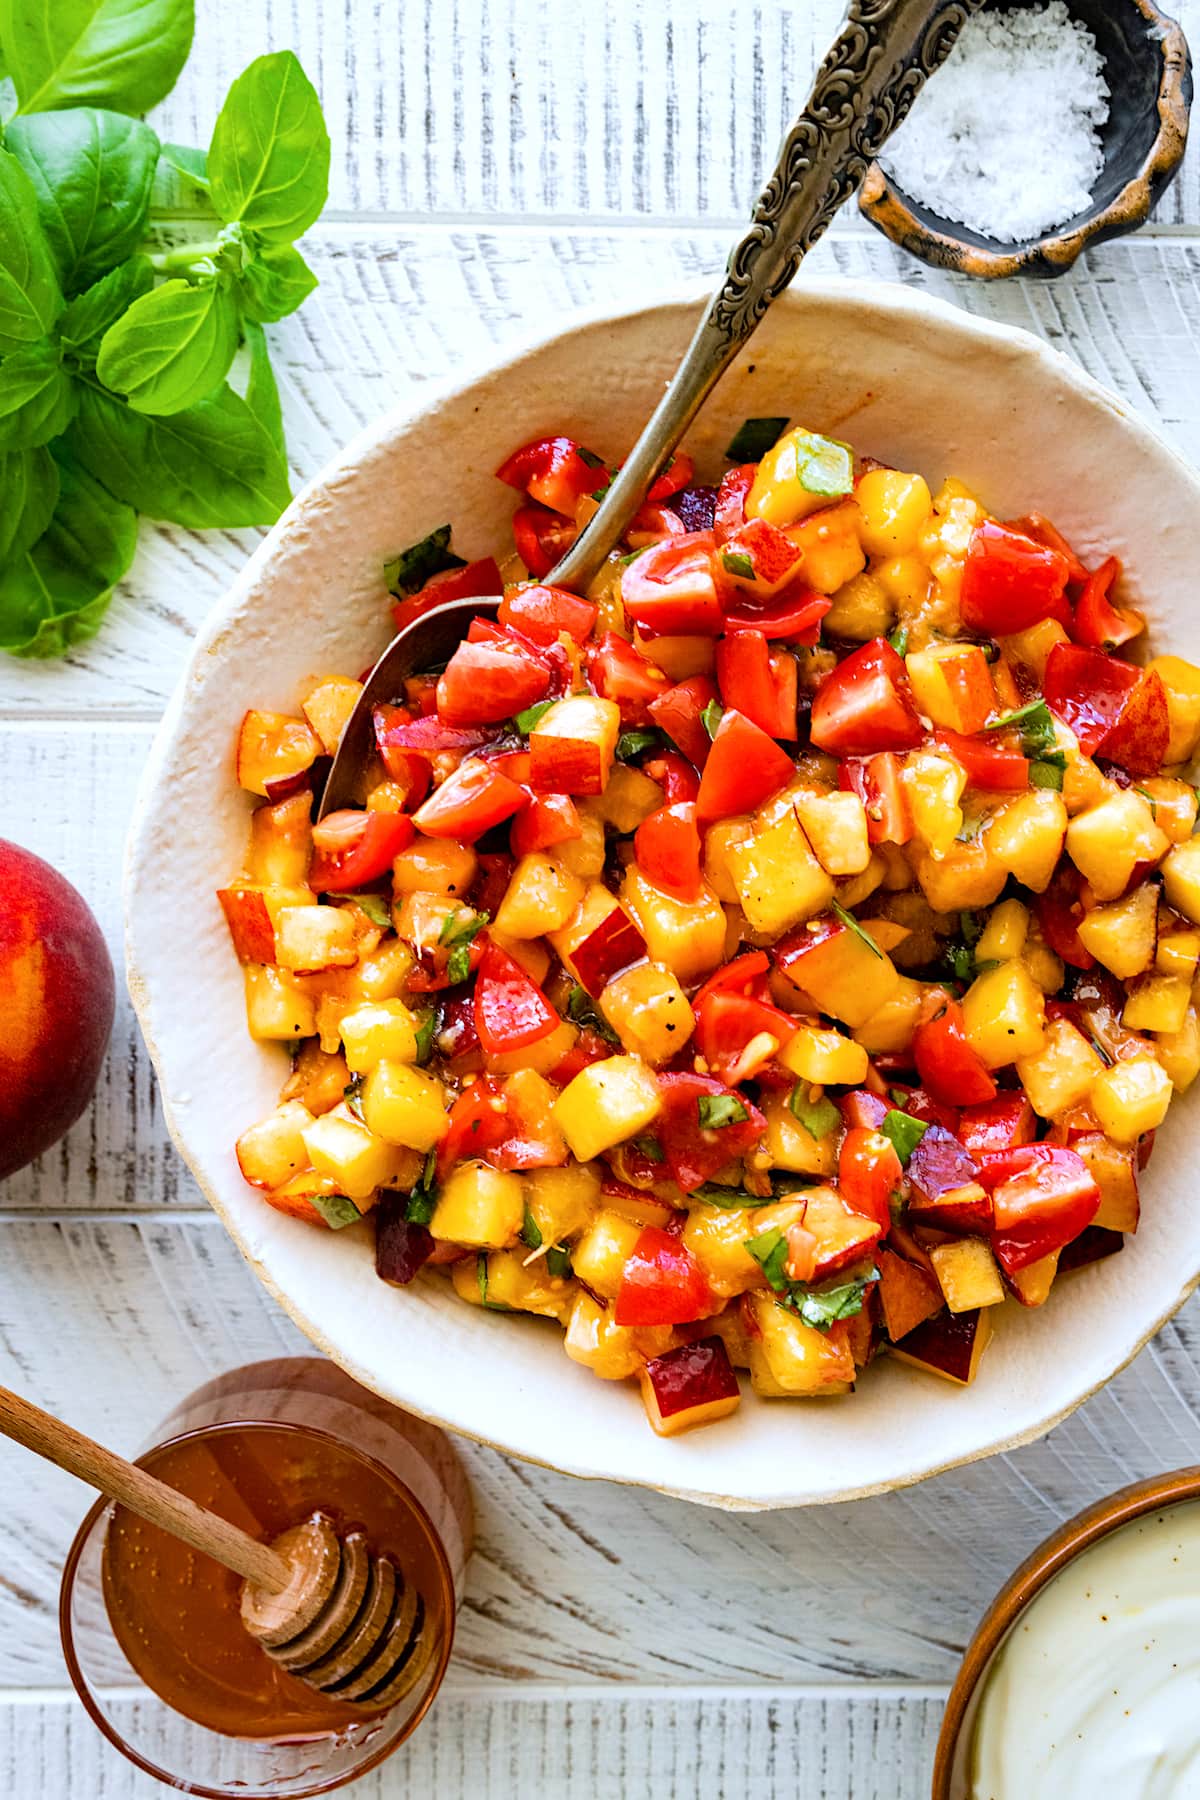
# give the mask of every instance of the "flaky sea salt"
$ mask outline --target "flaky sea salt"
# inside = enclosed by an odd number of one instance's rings
[[[885,169],[905,193],[945,219],[957,221],[986,236],[1009,242],[1035,237],[1086,208],[1104,160],[1098,130],[1107,118],[1109,93],[1094,35],[1070,15],[1064,0],[1048,0],[1045,5],[977,14],[966,23],[954,52],[933,77],[880,159]]]

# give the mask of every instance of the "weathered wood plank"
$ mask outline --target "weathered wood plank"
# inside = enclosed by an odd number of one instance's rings
[[[716,273],[728,248],[724,234],[708,231],[508,229],[466,233],[438,227],[340,226],[316,233],[310,250],[322,287],[299,314],[272,329],[281,376],[293,467],[299,481],[312,475],[377,412],[509,343],[560,323],[574,308],[603,300],[630,300]],[[831,239],[817,247],[810,264],[814,277],[838,275],[902,281],[983,315],[1038,331],[1115,388],[1130,405],[1164,425],[1185,453],[1200,461],[1200,245],[1181,239],[1145,239],[1105,247],[1058,284],[973,283],[923,268],[874,236]],[[183,665],[191,632],[243,564],[260,533],[193,533],[146,525],[136,561],[98,637],[61,664],[34,665],[0,657],[0,715],[98,714],[118,718],[156,718]]]
[[[735,222],[743,219],[844,11],[843,0],[729,6],[726,0],[695,0],[684,10],[641,0],[603,0],[562,13],[541,0],[391,0],[343,0],[337,7],[287,0],[269,7],[237,7],[224,0],[201,0],[196,50],[178,88],[153,119],[163,136],[205,144],[228,84],[251,56],[271,48],[294,47],[321,92],[334,146],[330,206],[344,213],[654,217]],[[1158,215],[1166,222],[1200,223],[1195,153]],[[1177,0],[1171,9],[1200,37],[1199,0]]]
[[[1042,1443],[886,1497],[848,1505],[755,1517],[705,1512],[651,1493],[574,1480],[464,1443],[479,1513],[479,1542],[460,1624],[454,1681],[680,1684],[946,1683],[983,1606],[1003,1577],[1056,1523],[1105,1490],[1185,1459],[1192,1439],[1200,1340],[1200,1301],[1194,1301],[1135,1364]],[[300,1336],[264,1293],[213,1216],[0,1219],[0,1380],[122,1450],[135,1451],[179,1397],[214,1371],[305,1348]],[[54,1609],[62,1558],[89,1497],[73,1480],[11,1446],[1,1448],[0,1689],[63,1685]]]
[[[926,1792],[941,1713],[940,1700],[924,1696],[875,1696],[869,1691],[818,1696],[788,1691],[600,1695],[586,1692],[530,1696],[518,1688],[482,1698],[444,1692],[418,1733],[381,1769],[341,1790],[346,1800],[381,1800],[398,1794],[460,1796],[478,1800],[654,1800],[773,1800],[918,1800]],[[49,1697],[0,1709],[0,1788],[14,1800],[40,1793],[94,1800],[157,1800],[164,1790],[106,1745],[77,1704]],[[131,1701],[118,1706],[120,1720],[135,1709]]]

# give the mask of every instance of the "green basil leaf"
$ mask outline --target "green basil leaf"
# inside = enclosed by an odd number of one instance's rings
[[[1061,792],[1063,790],[1066,767],[1066,756],[1064,752],[1055,752],[1030,762],[1028,773],[1031,787]]]
[[[141,114],[168,95],[187,60],[194,30],[194,0],[0,0],[0,37],[23,115],[89,104],[108,105],[123,113]]]
[[[798,1082],[791,1091],[788,1103],[791,1113],[814,1140],[823,1139],[842,1124],[841,1114],[837,1106],[825,1095],[815,1103],[807,1098],[811,1083]]]
[[[446,969],[447,980],[450,985],[459,985],[467,980],[471,972],[469,944],[457,944],[451,950],[447,960]]]
[[[744,1122],[749,1116],[746,1105],[733,1094],[723,1094],[713,1095],[705,1094],[698,1097],[699,1122],[702,1129],[720,1129],[732,1124]]]
[[[478,1290],[482,1304],[486,1306],[488,1302],[488,1258],[486,1252],[478,1252],[476,1260],[476,1275]]]
[[[751,558],[744,552],[731,551],[725,550],[722,554],[722,564],[725,570],[732,575],[751,580],[755,579],[755,569]]]
[[[242,222],[264,243],[290,244],[316,221],[327,199],[330,156],[330,141],[318,97],[293,52],[284,51],[257,58],[233,83],[214,127],[207,164],[213,202],[222,220]]]
[[[86,385],[81,390],[79,410],[66,436],[73,453],[120,499],[144,514],[194,528],[266,525],[274,523],[291,499],[285,464],[275,444],[245,402],[227,385],[199,404],[163,419],[138,413],[118,398]]]
[[[150,126],[117,112],[83,107],[13,119],[6,133],[5,147],[18,159],[34,186],[41,223],[55,258],[64,294],[77,293],[135,252],[144,236],[160,142]]]
[[[356,1076],[343,1088],[343,1097],[348,1110],[359,1120],[365,1122],[362,1107],[361,1098],[364,1086],[364,1077]]]
[[[1053,752],[1057,739],[1057,735],[1053,717],[1044,698],[1037,698],[987,724],[984,729],[990,732],[1013,726],[1020,727],[1023,753],[1030,759],[1041,758],[1047,752]]]
[[[160,146],[160,159],[172,169],[205,193],[209,190],[210,184],[207,172],[207,156],[204,150],[169,142]]]
[[[837,902],[833,901],[831,909],[834,914],[844,926],[851,930],[876,956],[882,958],[883,954],[874,940],[854,916]]]
[[[53,514],[59,493],[59,477],[56,462],[47,448],[0,452],[0,566],[30,549],[45,531]]]
[[[547,1273],[553,1278],[568,1279],[574,1274],[569,1246],[560,1243],[549,1249],[546,1256]]]
[[[900,1109],[889,1110],[879,1128],[881,1133],[891,1141],[902,1165],[907,1165],[912,1152],[920,1142],[928,1128],[928,1123],[918,1119]]]
[[[847,1280],[841,1280],[814,1288],[803,1288],[800,1283],[794,1285],[788,1299],[789,1307],[797,1311],[803,1322],[821,1331],[827,1331],[833,1323],[855,1316],[862,1310],[867,1287],[879,1279],[879,1269],[871,1268]]]
[[[449,913],[443,922],[438,939],[439,945],[450,948],[470,945],[478,934],[488,922],[490,916],[487,912],[475,913],[463,909]]]
[[[787,1247],[786,1237],[781,1228],[773,1227],[744,1242],[746,1250],[762,1269],[770,1286],[777,1292],[786,1292],[790,1285],[785,1270]]]
[[[161,417],[181,412],[207,398],[225,379],[238,346],[239,319],[236,301],[226,281],[213,279],[194,286],[175,278],[137,299],[105,334],[96,363],[98,377],[110,390],[125,397],[135,410]]]
[[[432,1053],[434,1037],[437,1029],[437,1014],[434,1009],[422,1014],[416,1033],[416,1063],[422,1066],[428,1062]]]
[[[57,656],[95,633],[108,606],[112,588],[129,567],[136,546],[137,522],[133,510],[119,503],[89,474],[63,455],[57,458],[60,492],[50,523],[33,547],[0,569],[0,648],[27,657]]]
[[[107,331],[134,301],[151,290],[154,280],[153,269],[147,257],[139,254],[118,265],[69,302],[59,321],[58,335],[68,358],[87,368],[94,367],[102,338]]]
[[[580,984],[574,984],[571,989],[567,1001],[567,1017],[582,1028],[593,1030],[611,1044],[618,1045],[620,1040],[617,1034],[604,1017],[586,989]]]
[[[279,392],[270,358],[266,335],[259,323],[246,321],[243,328],[249,352],[249,374],[245,394],[245,401],[250,411],[270,437],[281,459],[286,463],[286,447]]]
[[[659,747],[662,742],[662,735],[658,730],[650,728],[635,728],[621,734],[618,740],[615,754],[618,761],[630,761],[648,750]]]
[[[902,656],[906,655],[909,635],[907,627],[897,627],[888,637],[888,642],[898,655]]]
[[[251,259],[238,279],[237,293],[245,317],[261,322],[275,322],[294,312],[318,285],[318,279],[299,252],[289,244],[269,248]]]
[[[818,434],[802,433],[797,442],[796,465],[800,485],[808,492],[830,500],[853,492],[853,454],[849,446],[839,441],[826,438]]]
[[[700,1201],[723,1210],[734,1210],[751,1209],[774,1204],[776,1197],[772,1194],[764,1196],[753,1195],[742,1189],[722,1187],[715,1183],[705,1183],[688,1195],[689,1203]],[[795,1182],[803,1179],[795,1176]]]
[[[403,598],[419,592],[435,574],[468,565],[449,549],[452,528],[448,523],[436,529],[385,564],[384,575],[387,588],[396,598]]]
[[[535,703],[514,716],[514,723],[518,732],[527,737],[540,720],[556,702],[550,698]]]
[[[362,1216],[358,1208],[352,1200],[343,1195],[311,1194],[309,1198],[312,1205],[331,1229],[338,1230],[360,1221]]]
[[[49,339],[43,339],[0,359],[0,450],[29,449],[49,442],[65,430],[75,410],[76,394],[72,380],[62,366],[60,347]]]
[[[655,1164],[662,1164],[664,1160],[664,1152],[658,1140],[652,1136],[644,1135],[632,1140],[633,1148],[649,1161]]]
[[[347,896],[377,926],[385,930],[391,929],[392,920],[390,909],[386,898],[380,893],[360,893]]]
[[[543,1239],[542,1233],[527,1204],[524,1211],[524,1221],[519,1234],[522,1242],[531,1250],[536,1250],[542,1247]]]
[[[436,1194],[431,1184],[425,1183],[423,1177],[422,1184],[413,1190],[406,1203],[405,1216],[407,1222],[421,1225],[428,1226],[436,1209]]]
[[[788,417],[751,417],[744,421],[729,444],[725,454],[728,459],[736,463],[757,462],[773,447],[788,425]]]
[[[50,245],[41,226],[36,192],[23,167],[11,153],[0,149],[0,355],[45,338],[62,310],[63,300]]]
[[[713,698],[706,706],[701,715],[701,720],[710,739],[714,739],[724,714],[724,710],[719,701]]]

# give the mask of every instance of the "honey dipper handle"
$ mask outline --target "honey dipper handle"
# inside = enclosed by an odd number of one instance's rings
[[[231,1523],[11,1391],[0,1386],[0,1432],[128,1507],[131,1511],[271,1593],[283,1592],[293,1577],[288,1561]]]

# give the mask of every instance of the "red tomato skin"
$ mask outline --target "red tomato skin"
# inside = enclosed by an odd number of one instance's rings
[[[353,892],[366,886],[388,872],[395,857],[412,842],[414,834],[413,820],[409,815],[368,811],[361,815],[365,822],[355,842],[330,852],[317,851],[309,871],[308,884],[315,893]]]
[[[651,719],[674,742],[685,757],[698,769],[702,769],[710,753],[711,743],[702,715],[710,703],[717,698],[716,684],[706,675],[698,675],[675,684],[663,695],[649,704],[648,711]]]
[[[838,771],[839,789],[856,793],[862,801],[867,818],[869,843],[890,842],[901,846],[911,840],[914,830],[909,801],[901,776],[901,763],[892,751],[883,751],[866,758],[848,758],[841,763]]]
[[[614,1305],[614,1318],[617,1325],[637,1327],[683,1324],[705,1316],[713,1310],[714,1301],[698,1264],[678,1238],[658,1227],[646,1227],[639,1237],[624,1272]]]
[[[874,639],[843,659],[822,683],[812,703],[810,734],[815,746],[837,756],[870,755],[878,751],[914,749],[925,733],[910,699],[904,663],[886,639]]]
[[[854,1211],[871,1220],[885,1233],[891,1228],[891,1222],[890,1195],[901,1187],[903,1171],[895,1146],[878,1130],[853,1127],[845,1133],[839,1152],[838,1189],[844,1203]]]
[[[693,999],[693,1009],[699,1009],[712,994],[725,992],[748,995],[761,1000],[768,998],[770,960],[765,950],[752,950],[733,959],[714,972],[699,989]]]
[[[732,635],[744,631],[761,631],[768,639],[812,647],[819,641],[821,621],[831,607],[831,601],[810,588],[800,576],[769,601],[757,602],[750,595],[741,594],[727,602],[724,624],[725,633]]]
[[[512,487],[524,490],[541,505],[561,514],[571,514],[579,500],[606,485],[607,473],[603,466],[587,459],[576,442],[565,435],[532,440],[512,454],[496,471],[497,478]]]
[[[1034,908],[1042,936],[1052,951],[1072,967],[1086,971],[1095,967],[1095,959],[1079,939],[1077,927],[1083,916],[1079,897],[1082,879],[1073,865],[1064,859],[1045,892],[1037,897]]]
[[[967,630],[993,634],[1005,634],[1024,630],[1046,617],[1057,617],[1068,623],[1071,614],[1063,596],[1071,566],[1060,551],[1038,543],[990,519],[974,527],[964,565],[960,601],[960,615]]]
[[[917,1069],[923,1083],[937,1099],[954,1106],[964,1106],[986,1102],[996,1097],[996,1083],[967,1041],[961,1006],[946,995],[931,1013],[919,1023],[914,1034],[913,1049]]]
[[[522,856],[578,839],[583,833],[578,810],[568,795],[538,794],[529,788],[527,803],[514,819],[509,839],[515,856]]]
[[[1087,571],[1070,544],[1050,521],[1036,511],[1006,522],[1006,528],[1063,555],[1068,565],[1068,584],[1083,583],[1087,578]]]
[[[417,827],[427,835],[473,843],[489,829],[517,812],[525,803],[525,794],[520,786],[478,758],[466,762],[433,792],[414,816]]]
[[[704,767],[697,802],[698,818],[710,821],[753,810],[791,779],[795,769],[791,758],[771,737],[738,711],[730,710],[723,714]]]
[[[719,485],[714,512],[713,532],[716,544],[722,544],[745,523],[745,503],[757,472],[757,463],[746,463],[729,468]]]
[[[481,1076],[458,1097],[449,1111],[449,1128],[437,1147],[436,1170],[438,1180],[442,1181],[457,1161],[464,1157],[485,1159],[488,1152],[502,1143],[510,1128],[507,1108],[497,1082],[491,1076]]]
[[[697,810],[694,802],[683,802],[661,807],[641,822],[635,834],[635,856],[639,867],[648,880],[675,898],[685,902],[696,901],[703,890],[701,866],[702,845],[696,821]]]
[[[778,1048],[794,1036],[796,1020],[765,999],[727,989],[707,989],[696,996],[693,1005],[696,1021],[695,1045],[716,1078],[732,1086],[744,1080],[757,1078],[761,1065],[775,1057],[775,1050],[767,1051],[752,1068],[744,1066],[744,1053],[754,1039],[763,1034],[773,1037]]]
[[[766,1124],[763,1114],[749,1101],[741,1097],[749,1117],[717,1129],[704,1130],[699,1123],[699,1098],[704,1095],[721,1096],[729,1090],[713,1078],[682,1072],[661,1074],[658,1079],[663,1105],[654,1129],[663,1150],[669,1174],[683,1192],[690,1193],[757,1142]]]
[[[1109,598],[1109,591],[1122,574],[1122,562],[1115,556],[1110,556],[1094,570],[1087,574],[1075,608],[1073,636],[1077,643],[1091,648],[1112,650],[1118,648],[1145,630],[1145,623],[1139,614],[1129,609],[1116,607]]]
[[[1028,761],[1022,753],[998,742],[996,734],[977,737],[965,736],[946,728],[939,728],[934,735],[934,746],[944,750],[957,761],[966,773],[968,785],[986,792],[1016,793],[1027,790],[1029,784]]]
[[[551,687],[549,670],[520,652],[519,647],[480,642],[464,642],[458,646],[437,683],[437,708],[439,719],[450,725],[465,726],[506,720],[545,697]]]
[[[966,1150],[976,1157],[1033,1143],[1038,1121],[1026,1096],[1022,1094],[1001,1094],[991,1101],[965,1108],[960,1112],[958,1135]]]
[[[622,571],[621,595],[626,614],[641,627],[662,634],[718,635],[722,628],[722,585],[717,568],[713,533],[703,532],[669,537],[642,553]]]
[[[770,652],[766,636],[762,632],[746,630],[719,640],[716,652],[717,679],[723,706],[741,711],[772,738],[794,741],[797,737],[798,672],[794,658],[788,653]]]
[[[397,633],[415,619],[434,609],[453,600],[498,595],[503,592],[503,584],[498,565],[493,557],[487,557],[468,564],[461,569],[447,570],[436,575],[416,594],[394,602],[391,611]]]
[[[1083,1160],[1069,1148],[1038,1143],[983,1157],[978,1181],[992,1194],[994,1215],[993,1246],[1003,1269],[1010,1275],[1069,1243],[1091,1223],[1100,1206],[1100,1191]]]
[[[528,973],[507,953],[490,941],[486,945],[476,976],[475,997],[475,1025],[480,1044],[485,1054],[500,1054],[524,1048],[546,1036],[559,1025],[559,1017]]]
[[[1089,756],[1100,751],[1106,737],[1119,720],[1133,688],[1137,687],[1142,671],[1103,652],[1061,642],[1052,648],[1046,666],[1042,689],[1049,708],[1068,725],[1078,739],[1082,751]]]
[[[498,611],[500,626],[514,628],[539,645],[555,643],[561,631],[582,644],[589,639],[596,623],[597,611],[595,604],[564,589],[543,585],[535,585],[507,589]]]
[[[647,495],[647,502],[654,504],[661,503],[676,494],[691,482],[694,472],[694,465],[691,457],[680,451],[676,451],[664,469],[650,486]]]
[[[517,508],[512,518],[512,530],[517,553],[532,577],[540,581],[549,575],[574,542],[577,532],[574,519],[532,503]]]
[[[663,788],[666,803],[670,805],[680,802],[695,801],[699,791],[699,778],[695,770],[685,757],[674,751],[662,751],[642,763],[642,771]]]
[[[615,633],[608,632],[596,643],[589,645],[586,658],[589,681],[597,694],[618,704],[623,725],[646,725],[650,720],[650,704],[669,691],[671,684],[662,671],[632,645]]]

